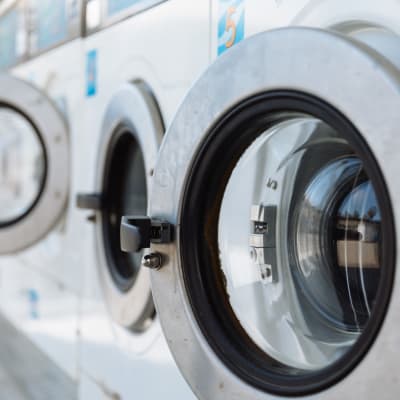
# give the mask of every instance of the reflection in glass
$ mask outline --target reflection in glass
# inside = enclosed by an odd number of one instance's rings
[[[30,122],[20,114],[9,108],[0,108],[0,224],[4,224],[11,223],[25,214],[34,204],[40,194],[41,189],[45,176],[45,156],[43,147],[37,134]]]
[[[358,339],[370,317],[380,280],[381,216],[375,190],[364,169],[363,163],[356,155],[344,136],[320,120],[304,114],[287,113],[280,121],[259,136],[247,149],[237,163],[227,184],[220,210],[218,234],[221,267],[231,306],[236,317],[251,339],[270,356],[293,370],[315,371],[331,364],[342,356]]]

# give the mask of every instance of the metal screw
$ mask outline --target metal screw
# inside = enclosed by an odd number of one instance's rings
[[[162,258],[161,254],[157,253],[151,253],[149,254],[144,256],[142,262],[142,266],[148,268],[155,270],[161,269],[162,265]]]

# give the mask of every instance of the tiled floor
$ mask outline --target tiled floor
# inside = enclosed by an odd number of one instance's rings
[[[0,315],[0,399],[11,400],[75,400],[77,397],[77,384],[58,367],[34,345],[30,341],[27,337],[18,332],[4,317]]]

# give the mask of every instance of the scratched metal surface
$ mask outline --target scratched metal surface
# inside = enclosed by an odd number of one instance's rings
[[[0,314],[0,398],[11,400],[73,400],[77,399],[77,383],[64,372],[52,361],[44,354],[25,336],[9,323],[5,317]]]

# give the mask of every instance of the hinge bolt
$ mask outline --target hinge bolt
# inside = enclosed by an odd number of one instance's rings
[[[142,266],[148,268],[155,270],[159,270],[162,266],[162,258],[161,254],[157,253],[151,253],[144,256],[142,262]]]

